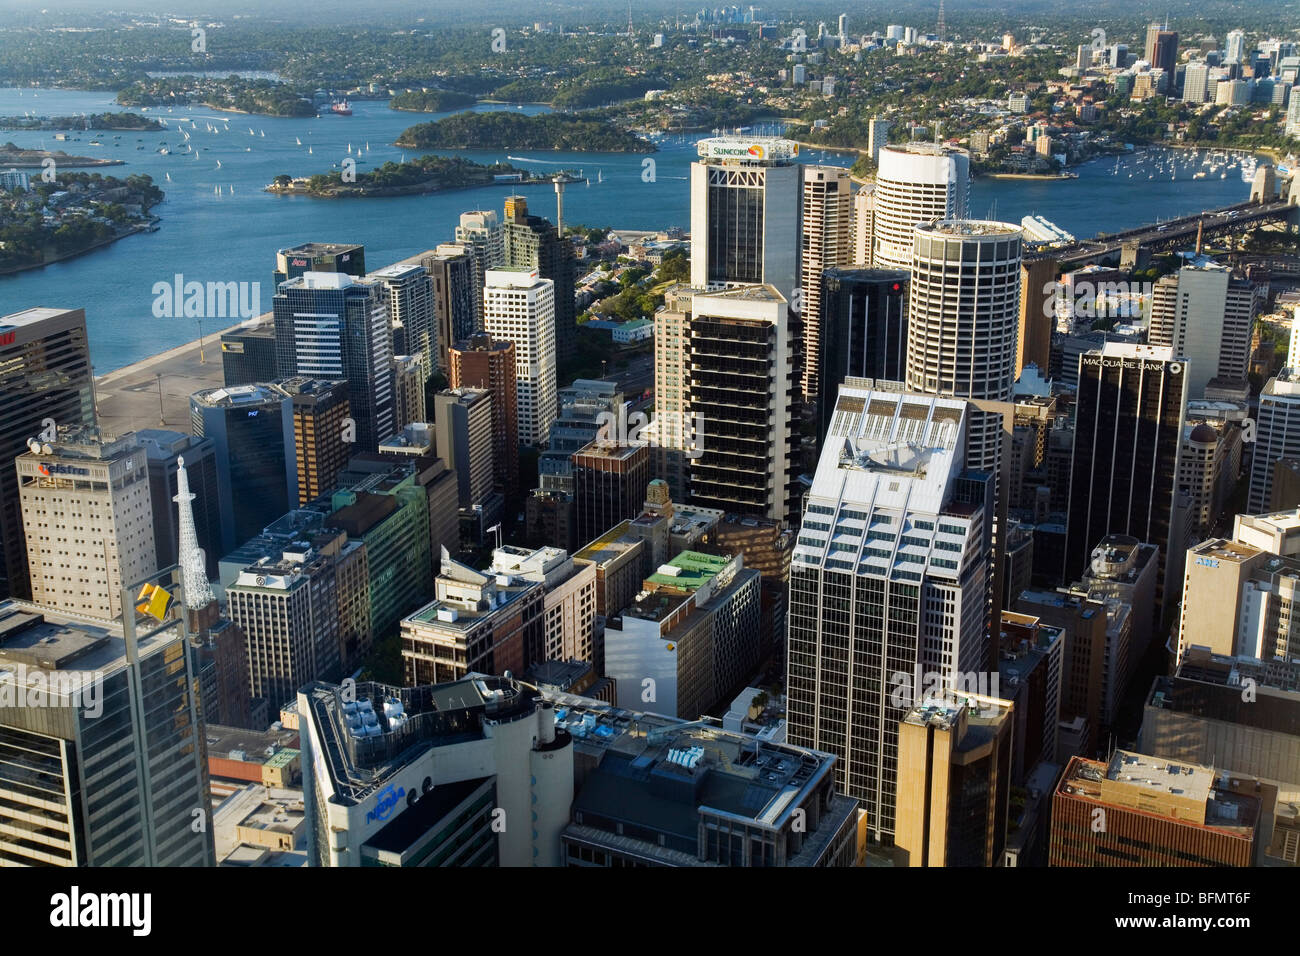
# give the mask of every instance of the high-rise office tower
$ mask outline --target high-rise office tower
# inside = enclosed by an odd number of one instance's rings
[[[297,480],[296,493],[292,498],[295,507],[300,507],[333,490],[339,473],[346,465],[354,446],[355,428],[350,422],[350,408],[346,381],[317,380],[299,376],[278,382],[279,386],[292,397],[291,402]]]
[[[1169,348],[1107,342],[1101,350],[1086,352],[1080,357],[1065,550],[1065,581],[1076,581],[1088,565],[1093,548],[1109,534],[1125,534],[1160,547],[1160,566],[1157,578],[1157,601],[1178,594],[1183,565],[1182,520],[1176,508],[1178,462],[1187,404],[1187,368]]]
[[[277,345],[277,364],[280,377],[302,376],[347,382],[350,414],[356,423],[356,450],[375,451],[378,441],[396,430],[392,374],[393,346],[386,299],[379,284],[357,280],[346,274],[309,272],[282,284],[273,299]]]
[[[429,419],[425,391],[425,386],[428,379],[424,355],[418,354],[410,355],[395,355],[393,359],[393,369],[394,417],[399,429],[413,423],[425,422]]]
[[[34,308],[0,317],[0,536],[0,594],[30,599],[27,547],[24,540],[17,477],[12,461],[28,449],[28,441],[55,434],[50,427],[95,423],[93,388],[84,310]]]
[[[865,184],[853,195],[852,220],[852,239],[853,247],[852,264],[859,266],[869,266],[872,259],[874,220],[874,206],[873,202],[874,184]]]
[[[1262,513],[1271,509],[1275,462],[1300,457],[1300,368],[1287,367],[1266,383],[1260,395],[1246,511],[1252,514]],[[1292,332],[1293,340],[1300,337],[1300,332]]]
[[[451,388],[480,388],[492,392],[494,473],[498,490],[508,493],[516,487],[518,472],[518,445],[516,365],[516,349],[513,342],[502,339],[494,340],[490,333],[482,332],[456,343],[449,351],[449,380]]]
[[[907,294],[908,274],[904,271],[863,268],[828,270],[823,276],[822,340],[817,407],[819,440],[826,435],[840,385],[849,377],[895,382],[902,381],[906,370],[907,331]]]
[[[375,271],[367,278],[378,283],[386,303],[392,335],[392,350],[396,355],[417,355],[421,357],[426,378],[436,368],[442,353],[439,338],[438,318],[435,306],[435,283],[426,268],[421,265],[398,263]]]
[[[1178,273],[1161,278],[1154,286],[1148,335],[1149,345],[1172,347],[1173,353],[1188,366],[1185,373],[1189,398],[1201,398],[1212,379],[1223,379],[1238,387],[1245,384],[1250,358],[1252,326],[1258,303],[1255,285],[1243,278],[1233,277],[1229,268],[1215,264],[1184,266]]]
[[[228,386],[255,384],[272,381],[278,378],[274,326],[272,321],[260,321],[246,327],[242,326],[221,334],[221,357],[223,373],[223,385]]]
[[[927,700],[910,709],[899,726],[897,817],[896,843],[901,864],[913,867],[994,867],[1000,863],[1005,842],[1012,777],[1013,731],[1012,706],[1007,700],[964,694],[958,699]]]
[[[470,247],[459,243],[444,243],[437,247],[433,256],[424,258],[424,264],[434,283],[434,303],[440,351],[436,368],[448,368],[448,350],[452,344],[467,338],[482,328],[483,281],[478,271],[478,264]]]
[[[308,272],[322,272],[343,274],[359,277],[366,275],[364,252],[364,246],[350,244],[309,242],[277,251],[274,279],[276,288],[283,282],[303,275]]]
[[[506,200],[503,227],[505,250],[504,268],[536,271],[539,277],[553,283],[554,347],[557,364],[566,364],[572,359],[576,341],[576,310],[574,292],[576,277],[576,264],[573,245],[545,218],[528,214],[526,200],[521,196],[511,196]]]
[[[1233,29],[1226,34],[1224,63],[1243,63],[1245,59],[1245,32],[1239,29]]]
[[[1019,305],[1022,232],[1018,226],[997,222],[962,220],[927,223],[915,227],[909,295],[907,386],[915,392],[1006,402],[1013,398]],[[966,467],[998,473],[1003,425],[1001,414],[970,410]]]
[[[243,630],[247,642],[251,697],[266,699],[276,710],[292,699],[298,688],[314,680],[335,677],[340,663],[339,610],[335,555],[319,551],[304,541],[288,544],[282,554],[247,567],[226,590],[230,619]]]
[[[643,444],[628,445],[605,441],[595,441],[572,454],[575,518],[578,542],[591,542],[620,522],[637,516],[642,510],[646,486],[651,477],[649,449]]]
[[[827,269],[852,263],[851,223],[852,213],[851,178],[847,169],[840,167],[808,166],[801,166],[800,250],[799,273],[797,280],[800,296],[792,306],[799,314],[803,328],[802,393],[805,401],[813,401],[819,392],[818,379],[821,365],[819,345],[824,312],[823,272]]]
[[[537,268],[489,270],[485,287],[485,330],[493,337],[510,341],[515,346],[516,416],[519,443],[535,447],[545,446],[556,415],[556,373],[555,288],[551,280],[539,277]]]
[[[967,216],[970,168],[969,154],[961,150],[928,143],[905,144],[881,149],[873,196],[873,265],[884,268],[908,269],[912,267],[914,228],[917,224],[934,220],[963,219]]]
[[[798,145],[785,139],[765,137],[750,139],[724,137],[701,140],[697,145],[699,159],[691,167],[691,286],[700,289],[718,289],[737,285],[770,284],[789,302],[794,293],[799,269],[799,217],[791,211],[800,209],[801,170],[796,161]]]
[[[483,503],[492,494],[494,482],[493,394],[488,390],[469,387],[445,390],[434,396],[434,418],[436,450],[438,455],[457,476],[460,507],[467,508]]]
[[[863,801],[871,831],[886,842],[894,836],[899,724],[909,708],[922,702],[926,688],[970,687],[966,676],[986,669],[985,617],[992,493],[990,477],[963,469],[967,404],[956,399],[872,390],[851,380],[842,387],[808,497],[790,568],[787,717],[789,741],[837,754],[841,789]]]
[[[1163,70],[1170,79],[1171,88],[1177,62],[1177,53],[1179,34],[1162,27],[1156,22],[1148,27],[1144,52],[1145,58],[1152,68]]]
[[[275,384],[240,386],[194,393],[190,400],[193,431],[197,437],[211,437],[215,443],[222,533],[221,554],[225,554],[255,535],[289,510],[290,494],[298,488],[291,395]]]
[[[0,866],[216,866],[211,826],[195,827],[195,811],[210,807],[208,772],[201,720],[194,692],[197,676],[192,652],[173,621],[148,633],[137,633],[132,619],[127,624],[91,619],[21,602],[0,602],[0,666],[20,700],[42,700],[43,706],[6,706],[0,717],[0,765],[6,768],[4,799],[0,801]]]
[[[1025,367],[1031,364],[1035,365],[1043,377],[1047,378],[1051,360],[1051,339],[1055,321],[1054,305],[1057,264],[1049,258],[1021,262],[1019,316],[1016,344],[1015,378],[1019,379]]]
[[[133,434],[147,456],[157,567],[167,568],[178,562],[178,527],[174,499],[179,492],[178,475],[180,457],[184,457],[190,491],[197,497],[189,509],[193,517],[198,545],[203,551],[208,575],[213,578],[219,576],[218,563],[222,555],[221,536],[220,493],[217,482],[218,473],[214,440],[175,431],[159,429],[142,429]]]
[[[122,616],[122,588],[132,586],[157,570],[147,456],[131,433],[113,441],[105,438],[95,426],[62,427],[55,442],[33,442],[33,448],[16,459],[20,502],[28,551],[33,602],[77,616],[110,619]]]
[[[474,263],[475,273],[475,330],[481,329],[484,316],[483,290],[487,271],[506,266],[504,233],[500,219],[495,210],[476,210],[461,214],[459,223],[454,233],[456,242],[470,253]]]
[[[693,295],[689,325],[689,383],[688,414],[700,431],[694,438],[698,455],[690,461],[690,500],[693,504],[720,509],[739,515],[785,521],[797,506],[796,478],[791,467],[791,410],[793,391],[787,300],[770,284]]]
[[[693,438],[689,404],[690,369],[689,340],[691,304],[694,293],[688,285],[678,285],[666,290],[664,307],[655,313],[654,356],[654,419],[645,433],[651,440],[654,473],[666,481],[674,500],[684,501],[687,497],[686,452]]]

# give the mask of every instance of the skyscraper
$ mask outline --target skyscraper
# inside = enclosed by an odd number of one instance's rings
[[[646,486],[651,477],[649,450],[644,444],[624,445],[606,441],[594,441],[572,454],[575,516],[578,541],[587,542],[594,540],[621,521],[635,517],[641,512]]]
[[[460,507],[465,508],[484,503],[492,493],[494,484],[493,395],[489,390],[472,388],[447,389],[435,395],[434,418],[437,454],[457,476]]]
[[[1082,354],[1080,362],[1065,549],[1065,581],[1076,581],[1086,568],[1093,548],[1109,534],[1124,534],[1160,547],[1157,596],[1179,594],[1183,557],[1179,528],[1182,518],[1176,513],[1177,469],[1187,403],[1187,370],[1169,348],[1107,342],[1103,349]]]
[[[517,483],[519,438],[517,420],[516,349],[512,341],[494,340],[490,333],[482,332],[456,343],[449,351],[449,382],[452,389],[469,387],[485,389],[492,393],[494,475],[498,489],[505,493],[512,492]]]
[[[259,321],[254,324],[243,326],[221,333],[221,357],[223,373],[223,384],[227,386],[256,384],[272,381],[278,378],[274,326],[271,321]]]
[[[1047,258],[1021,262],[1019,316],[1016,346],[1015,379],[1019,379],[1025,367],[1034,364],[1043,376],[1047,377],[1051,359],[1051,339],[1055,320],[1054,304],[1057,267],[1055,260]]]
[[[1172,347],[1173,354],[1187,363],[1188,398],[1201,398],[1210,382],[1216,378],[1230,381],[1235,385],[1245,385],[1251,349],[1252,324],[1259,304],[1254,285],[1245,279],[1233,276],[1229,267],[1212,264],[1183,266],[1176,274],[1163,277],[1154,285],[1148,336],[1149,345]]]
[[[1247,507],[1248,513],[1257,514],[1271,510],[1274,465],[1278,460],[1300,457],[1300,368],[1287,367],[1267,382],[1259,397],[1258,421],[1256,427],[1256,442],[1253,451]],[[1293,340],[1300,337],[1300,332],[1292,332]]]
[[[350,424],[350,408],[346,382],[319,380],[298,376],[277,383],[291,398],[297,485],[292,500],[295,507],[300,507],[333,490],[339,472],[346,466],[355,438],[355,426]]]
[[[344,274],[359,277],[366,275],[364,245],[309,242],[277,251],[274,279],[277,290],[280,283],[300,276],[308,272],[323,272]]]
[[[515,368],[518,440],[522,444],[541,448],[548,441],[550,428],[556,416],[556,375],[555,286],[549,279],[540,278],[537,269],[490,269],[485,284],[485,329],[492,337],[509,340],[514,345],[516,362]]]
[[[290,491],[298,489],[291,395],[274,384],[216,389],[192,394],[190,402],[194,435],[212,438],[215,444],[222,532],[221,551],[223,555],[257,534],[289,510]]]
[[[944,146],[920,142],[882,148],[880,153],[873,195],[873,265],[883,268],[908,269],[912,267],[914,228],[917,224],[934,220],[964,219],[968,213],[969,173],[970,161],[967,152]]]
[[[122,588],[137,583],[157,570],[147,456],[131,434],[109,441],[93,425],[59,429],[57,441],[34,444],[34,449],[16,459],[20,500],[28,551],[33,602],[81,617],[110,619],[122,616]]]
[[[894,835],[899,723],[909,708],[922,702],[923,688],[969,687],[969,678],[986,668],[985,612],[992,484],[988,477],[963,470],[967,403],[956,399],[872,390],[850,379],[841,389],[806,505],[790,568],[787,717],[789,741],[837,754],[841,789],[862,801],[875,837],[889,842]]]
[[[435,283],[424,266],[398,263],[375,271],[367,278],[378,283],[386,302],[392,336],[392,351],[398,355],[417,355],[421,357],[426,378],[438,366],[444,347],[440,346],[438,322],[435,306]]]
[[[817,398],[821,363],[819,346],[824,313],[823,273],[829,268],[850,264],[853,258],[851,230],[852,208],[851,179],[848,170],[841,167],[806,166],[801,166],[800,250],[798,285],[800,292],[799,301],[792,305],[800,316],[803,331],[802,392],[805,402]]]
[[[738,285],[769,283],[789,302],[797,285],[799,269],[799,215],[791,212],[800,209],[801,170],[795,159],[799,145],[785,139],[766,137],[753,138],[723,137],[701,140],[697,145],[699,159],[691,167],[691,286],[700,289],[718,289]]]
[[[386,298],[379,283],[356,280],[347,274],[309,272],[281,284],[274,298],[278,374],[284,378],[298,376],[347,382],[351,417],[356,421],[356,448],[361,451],[375,451],[378,441],[396,430],[392,373],[393,345]]]
[[[907,345],[907,273],[903,271],[865,268],[830,269],[823,276],[822,340],[817,407],[819,441],[826,434],[840,386],[849,377],[898,382],[905,376]]]
[[[576,308],[574,295],[576,264],[573,246],[550,221],[542,217],[528,214],[526,200],[521,196],[512,196],[506,200],[503,227],[505,250],[504,268],[536,271],[541,279],[550,281],[553,285],[554,337],[555,362],[566,365],[573,357],[576,339]]]
[[[964,220],[915,225],[909,296],[907,386],[915,392],[1006,402],[1012,399],[1015,375],[1022,239],[1020,227],[1006,223]],[[971,410],[968,425],[970,446],[965,460],[968,467],[997,473],[1003,425],[999,414]]]
[[[787,301],[773,285],[759,285],[693,295],[689,325],[689,415],[701,431],[694,437],[698,455],[690,461],[690,502],[736,514],[785,521],[796,505],[795,477],[791,468],[791,407],[793,396]]]
[[[1163,70],[1170,80],[1171,92],[1177,62],[1177,51],[1179,35],[1176,31],[1171,31],[1157,23],[1153,23],[1148,26],[1144,52],[1145,58],[1152,68]]]
[[[13,459],[28,450],[28,442],[43,435],[54,436],[53,427],[95,423],[92,379],[84,310],[34,308],[0,317],[0,428],[0,595],[31,598],[28,558],[19,503],[18,482]]]
[[[504,233],[500,219],[495,210],[476,210],[461,214],[459,224],[454,232],[456,243],[469,252],[473,260],[475,272],[474,288],[475,320],[474,330],[481,329],[484,316],[483,290],[487,271],[506,266]],[[469,332],[454,334],[457,339],[469,334]]]
[[[140,634],[131,613],[127,625],[57,612],[47,608],[10,600],[0,604],[0,667],[23,700],[42,700],[43,706],[6,706],[0,712],[0,766],[6,767],[5,798],[0,801],[0,866],[215,866],[211,825],[195,826],[197,811],[208,812],[210,794],[202,726],[195,696],[196,674],[193,653],[174,622]]]
[[[1245,32],[1237,28],[1227,33],[1225,45],[1225,63],[1235,63],[1240,64],[1244,62],[1245,54]]]

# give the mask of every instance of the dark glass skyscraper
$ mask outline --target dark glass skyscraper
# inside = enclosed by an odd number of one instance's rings
[[[278,377],[304,376],[324,380],[346,380],[350,413],[356,424],[355,447],[357,451],[375,451],[379,441],[396,432],[392,335],[384,289],[378,282],[361,282],[347,275],[311,272],[281,284],[274,300]]]
[[[50,427],[94,423],[93,388],[84,309],[33,308],[0,318],[0,595],[30,598],[27,556],[14,459],[28,450],[27,441],[54,434]]]
[[[1160,547],[1160,570],[1156,585],[1161,592],[1180,577],[1186,542],[1179,539],[1175,509],[1178,458],[1187,402],[1186,367],[1169,348],[1107,342],[1103,349],[1083,353],[1079,360],[1079,382],[1069,496],[1069,511],[1065,549],[1065,582],[1077,580],[1086,568],[1092,549],[1109,534],[1124,534]]]
[[[219,485],[223,556],[258,533],[289,510],[291,489],[296,500],[297,480],[291,395],[275,384],[217,389],[193,394],[190,400],[194,435],[214,439]]]
[[[907,273],[899,270],[855,268],[851,269],[835,268],[823,272],[823,299],[821,311],[819,391],[817,397],[819,439],[824,438],[841,384],[847,376],[885,381],[902,381],[906,370],[907,328]]]
[[[277,266],[274,276],[276,287],[281,283],[309,272],[324,272],[341,273],[359,277],[366,274],[364,252],[364,245],[307,242],[291,248],[279,250],[277,254]]]

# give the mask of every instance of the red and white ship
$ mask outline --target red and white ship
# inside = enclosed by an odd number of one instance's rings
[[[330,108],[331,112],[341,115],[347,116],[351,116],[353,112],[347,100],[345,99],[341,101],[336,101],[332,103]]]

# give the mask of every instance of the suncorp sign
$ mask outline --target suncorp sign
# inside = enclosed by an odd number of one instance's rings
[[[701,158],[736,159],[754,161],[790,159],[798,155],[798,144],[785,139],[773,139],[765,141],[744,140],[733,138],[713,138],[699,141],[697,149]]]

